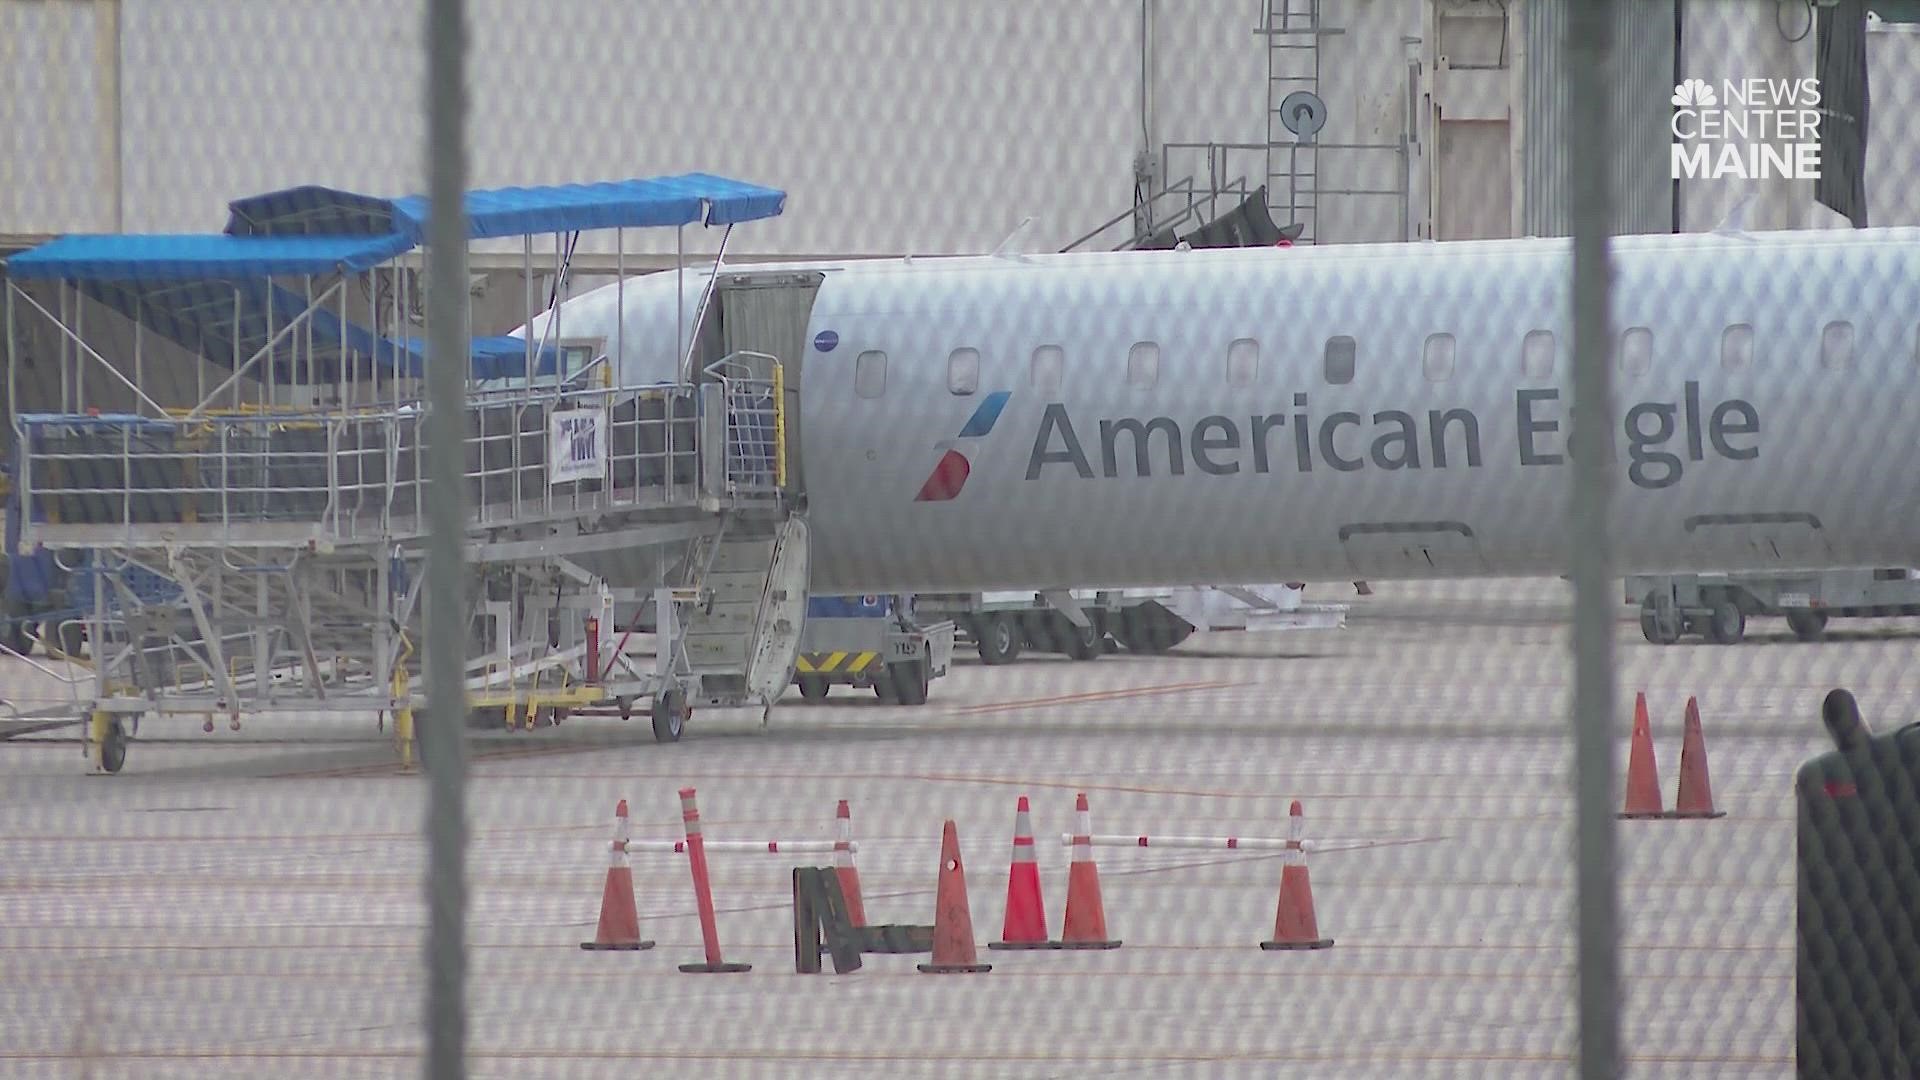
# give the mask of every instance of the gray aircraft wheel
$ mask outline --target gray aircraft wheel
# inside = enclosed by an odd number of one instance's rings
[[[1682,631],[1677,612],[1670,613],[1675,617],[1662,621],[1662,612],[1651,594],[1642,603],[1640,611],[1640,624],[1643,636],[1649,643],[1660,645],[1670,645],[1678,642]]]
[[[797,679],[801,695],[808,702],[815,703],[825,700],[829,693],[830,685],[824,677],[813,675],[804,675]]]
[[[893,685],[897,702],[902,705],[917,706],[926,704],[930,694],[930,674],[926,660],[915,660],[907,662],[888,665],[889,680]]]
[[[1010,663],[1020,655],[1024,643],[1022,633],[1014,618],[1005,614],[993,614],[983,617],[977,624],[976,631],[978,650],[981,660],[989,666]]]
[[[684,732],[685,723],[690,717],[692,711],[683,691],[676,688],[665,691],[655,701],[652,717],[652,725],[657,742],[677,742]]]
[[[1099,657],[1104,651],[1105,635],[1095,626],[1080,628],[1067,621],[1062,616],[1060,630],[1064,646],[1064,652],[1073,660],[1089,660]]]
[[[1786,616],[1787,624],[1799,640],[1806,642],[1818,641],[1823,635],[1829,616],[1822,611],[1793,611]]]
[[[101,747],[101,764],[104,771],[110,774],[118,773],[124,765],[127,749],[127,738],[121,721],[116,718],[111,721]]]
[[[1739,643],[1744,637],[1745,615],[1732,599],[1724,596],[1715,600],[1712,605],[1707,630],[1709,639],[1718,644],[1731,645]]]

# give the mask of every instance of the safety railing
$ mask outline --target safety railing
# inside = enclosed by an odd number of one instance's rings
[[[127,415],[24,415],[17,418],[24,542],[54,546],[196,542],[265,545],[403,538],[421,531],[426,506],[425,409],[409,402],[395,408],[159,419]],[[718,441],[727,492],[748,496],[776,491],[786,461],[777,363],[773,379],[724,377],[716,384],[560,391],[548,388],[469,402],[463,451],[471,522],[482,527],[626,508],[694,504],[702,487],[700,441]],[[703,393],[718,389],[720,398],[708,405]]]
[[[702,385],[707,477],[711,494],[735,498],[775,497],[786,486],[787,464],[785,389],[783,365],[764,353],[735,353],[705,369],[718,381]]]

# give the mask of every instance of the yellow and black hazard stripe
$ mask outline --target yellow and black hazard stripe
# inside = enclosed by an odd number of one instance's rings
[[[877,651],[851,652],[847,650],[822,653],[802,653],[797,657],[796,668],[798,673],[809,674],[860,673],[880,657]]]

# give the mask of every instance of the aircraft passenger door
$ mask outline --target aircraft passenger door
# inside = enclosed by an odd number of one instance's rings
[[[1441,574],[1482,573],[1491,571],[1480,549],[1477,536],[1466,523],[1455,521],[1354,522],[1340,527],[1338,534],[1355,579],[1386,578],[1402,575],[1421,577]]]
[[[782,366],[788,491],[804,495],[805,487],[799,450],[802,445],[800,394],[803,361],[812,345],[807,336],[813,302],[825,275],[819,272],[767,272],[724,274],[718,288],[725,354],[746,350],[775,356]],[[770,378],[771,371],[754,371],[754,378]]]

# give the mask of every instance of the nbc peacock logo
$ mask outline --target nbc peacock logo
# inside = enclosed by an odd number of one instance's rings
[[[1681,109],[1696,109],[1715,108],[1718,103],[1717,93],[1711,84],[1697,77],[1687,79],[1676,85],[1671,98],[1671,105]]]

